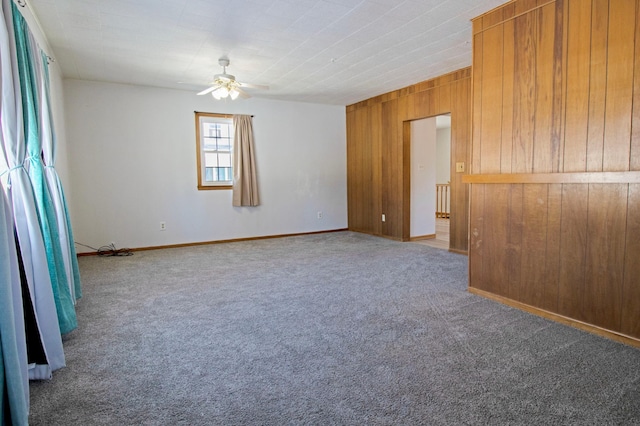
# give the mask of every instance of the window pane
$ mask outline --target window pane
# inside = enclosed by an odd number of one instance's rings
[[[229,153],[218,153],[218,163],[217,165],[221,167],[231,167],[231,154]]]
[[[215,152],[205,152],[205,162],[204,166],[207,167],[216,167],[219,165],[218,160],[218,154]]]
[[[203,139],[204,147],[203,147],[205,151],[210,150],[216,150],[217,146],[217,139],[210,137],[204,137]]]
[[[232,127],[230,125],[226,124],[220,124],[219,131],[219,137],[224,138],[229,138],[231,133],[230,127]]]
[[[232,143],[231,139],[227,138],[222,138],[217,141],[219,151],[225,151],[230,152],[231,150]]]
[[[204,178],[206,182],[212,182],[213,180],[214,169],[210,167],[206,167],[205,170],[205,178]]]

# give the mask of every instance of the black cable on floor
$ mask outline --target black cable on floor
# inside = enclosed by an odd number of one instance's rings
[[[134,253],[128,248],[122,248],[118,249],[114,244],[104,245],[99,248],[95,248],[81,243],[75,242],[75,244],[89,248],[97,252],[97,255],[102,257],[123,256],[130,256]]]

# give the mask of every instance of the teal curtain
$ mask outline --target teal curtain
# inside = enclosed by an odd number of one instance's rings
[[[25,166],[27,152],[24,135],[22,100],[17,60],[12,0],[2,0],[2,16],[4,25],[0,25],[0,128],[0,147],[5,159],[7,169],[2,172],[6,180],[1,181],[11,208],[19,246],[18,258],[23,260],[25,279],[31,308],[26,307],[35,314],[37,334],[41,345],[45,353],[45,357],[36,359],[33,363],[28,364],[27,373],[29,379],[39,380],[51,378],[52,372],[66,365],[61,335],[49,270],[44,240],[40,226],[34,193],[30,179]]]
[[[61,181],[55,168],[55,155],[57,142],[50,103],[50,85],[48,57],[41,51],[44,88],[41,105],[42,129],[42,154],[46,177],[56,211],[60,240],[65,266],[65,270],[70,281],[70,291],[74,300],[80,299],[82,295],[80,276],[72,229],[66,199]]]
[[[34,192],[39,222],[45,245],[47,261],[53,292],[60,332],[64,334],[74,330],[77,326],[77,321],[73,297],[71,296],[69,280],[65,271],[64,262],[57,223],[55,209],[45,177],[39,126],[40,120],[38,115],[41,99],[38,84],[38,64],[43,63],[40,55],[36,54],[37,46],[23,17],[12,2],[18,72],[20,79],[20,86],[22,102],[24,134],[27,151],[28,172]]]

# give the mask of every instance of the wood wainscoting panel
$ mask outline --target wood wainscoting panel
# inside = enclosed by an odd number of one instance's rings
[[[523,253],[523,227],[525,219],[523,215],[524,201],[524,185],[509,185],[510,191],[508,209],[509,219],[508,224],[507,249],[506,257],[508,272],[508,280],[510,287],[508,297],[512,298],[516,300],[520,300],[523,286],[522,283],[525,278],[522,273]]]
[[[504,207],[508,205],[510,190],[510,185],[486,185],[485,191],[484,214],[483,212],[484,224],[483,255],[482,263],[483,279],[486,283],[485,290],[507,297],[510,295],[509,282],[504,278],[509,276],[507,261],[507,248],[509,211]]]
[[[586,265],[586,252],[588,233],[587,219],[588,215],[587,205],[589,196],[588,185],[576,184],[564,184],[562,190],[561,229],[560,256],[560,267],[558,297],[558,313],[562,315],[582,321],[586,320],[583,302],[584,298]]]
[[[485,190],[488,185],[471,185],[471,198],[474,202],[470,204],[469,252],[469,277],[470,283],[473,283],[473,287],[483,290],[488,291],[489,282],[485,278],[483,273],[484,251],[484,240],[485,236],[484,223]]]
[[[628,191],[628,185],[622,184],[591,184],[589,188],[588,215],[588,233],[585,288],[584,297],[586,321],[608,329],[619,331],[621,326],[622,292],[624,273],[624,257],[626,237],[626,219]]]
[[[637,302],[640,298],[640,198],[640,184],[630,184],[629,189],[627,215],[627,227],[625,255],[624,282],[622,292],[622,319],[621,332],[628,335],[636,336],[640,336],[640,303]]]
[[[547,286],[544,280],[547,274],[545,269],[548,229],[548,184],[534,184],[532,185],[524,185],[523,210],[523,221],[526,225],[522,231],[522,243],[525,253],[522,259],[522,281],[519,298],[510,297],[523,303],[534,306],[540,306],[543,302],[544,293]]]
[[[348,205],[349,229],[399,240],[409,240],[410,201],[409,162],[410,153],[405,133],[405,122],[445,114],[451,114],[451,163],[465,162],[465,173],[455,173],[455,167],[451,167],[451,196],[450,249],[459,252],[468,252],[469,185],[462,180],[470,166],[471,84],[471,72],[469,67],[448,74],[347,106],[347,171],[349,196]],[[385,213],[385,223],[380,220]]]
[[[471,173],[462,179],[471,185],[470,216],[469,286],[515,302],[640,340],[640,165],[640,0],[517,0],[473,21],[473,60]]]

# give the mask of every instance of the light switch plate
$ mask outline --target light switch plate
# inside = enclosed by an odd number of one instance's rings
[[[456,162],[456,171],[457,173],[461,173],[464,172],[465,164],[464,162]]]

